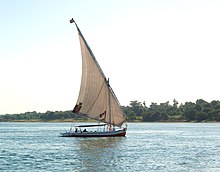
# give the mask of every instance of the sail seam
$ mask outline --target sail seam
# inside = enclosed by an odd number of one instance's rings
[[[105,82],[103,82],[103,83],[98,94],[93,102],[91,106],[87,111],[86,113],[87,113],[91,110],[98,98],[101,92]]]

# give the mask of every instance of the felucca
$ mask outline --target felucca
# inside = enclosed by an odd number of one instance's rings
[[[126,135],[127,125],[122,127],[127,118],[125,114],[120,105],[120,104],[109,83],[109,80],[105,76],[93,53],[81,32],[75,21],[71,18],[70,23],[74,23],[78,31],[79,39],[81,48],[82,60],[82,72],[81,85],[79,94],[77,102],[72,112],[98,121],[98,125],[83,125],[75,126],[74,130],[71,126],[70,131],[61,134],[61,136],[66,137],[109,137],[124,136]]]

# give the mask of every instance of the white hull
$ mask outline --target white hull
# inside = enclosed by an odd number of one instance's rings
[[[93,132],[94,131],[88,132],[74,132],[70,131],[70,132],[61,133],[61,137],[122,137],[126,135],[126,129],[124,129],[122,130],[113,131]]]

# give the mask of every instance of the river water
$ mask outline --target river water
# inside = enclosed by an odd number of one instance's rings
[[[71,123],[0,123],[0,171],[5,171],[9,172],[16,171],[59,171],[108,171],[154,171],[158,172],[175,171],[179,171],[186,172],[191,171],[200,172],[198,171],[216,172],[220,171],[220,123],[128,123],[127,137],[109,138],[70,138],[58,137],[59,133],[69,129]]]

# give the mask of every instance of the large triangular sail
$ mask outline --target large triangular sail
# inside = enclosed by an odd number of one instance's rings
[[[81,49],[82,59],[82,74],[80,91],[76,106],[73,111],[74,112],[102,122],[118,126],[121,126],[126,119],[127,118],[120,106],[120,105],[112,89],[109,84],[109,82],[106,78],[95,57],[87,43],[80,30],[73,19],[69,22],[73,23],[74,22],[76,26],[78,31]]]

